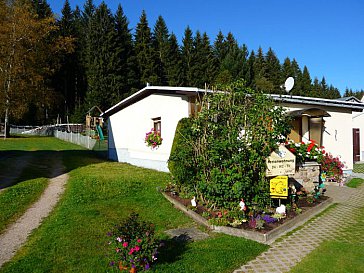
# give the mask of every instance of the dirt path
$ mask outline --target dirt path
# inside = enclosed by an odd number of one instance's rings
[[[59,200],[60,196],[64,191],[64,187],[68,179],[68,174],[64,172],[64,168],[62,165],[61,160],[59,157],[53,168],[53,172],[48,186],[37,202],[34,203],[24,214],[24,215],[8,228],[5,232],[0,235],[0,267],[14,256],[16,252],[26,241],[29,234],[41,224],[43,218],[47,217]]]

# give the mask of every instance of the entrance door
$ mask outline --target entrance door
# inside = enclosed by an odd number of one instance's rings
[[[359,128],[353,128],[353,159],[354,163],[358,161],[360,161],[360,132]]]

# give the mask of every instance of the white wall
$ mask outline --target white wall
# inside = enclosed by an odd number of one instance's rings
[[[353,154],[352,125],[352,111],[349,109],[332,107],[316,106],[311,105],[287,104],[282,105],[289,111],[292,111],[310,108],[319,108],[328,112],[332,117],[324,117],[325,123],[325,130],[323,133],[323,137],[322,144],[325,148],[325,150],[329,152],[335,156],[339,156],[345,164],[345,170],[350,171],[353,169]]]
[[[184,117],[188,117],[188,102],[186,96],[177,95],[153,94],[145,98],[110,116],[109,121],[109,158],[121,162],[127,162],[138,166],[156,169],[162,171],[168,171],[167,163],[172,145],[176,127],[179,120]],[[162,145],[158,149],[154,150],[147,146],[144,141],[146,133],[150,131],[153,126],[153,118],[161,117],[161,135],[163,139]]]

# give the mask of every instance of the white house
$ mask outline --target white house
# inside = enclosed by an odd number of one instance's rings
[[[354,162],[360,161],[364,161],[364,114],[363,110],[361,111],[353,111],[352,115],[353,133],[353,158]],[[338,99],[340,100],[352,102],[363,103],[364,105],[364,96],[361,101],[355,97],[351,96],[352,97],[345,97]]]
[[[104,112],[102,116],[108,119],[108,156],[111,160],[130,163],[134,165],[168,172],[167,163],[170,153],[177,124],[180,119],[193,115],[197,110],[196,99],[204,94],[207,90],[188,87],[173,87],[147,86]],[[306,141],[312,139],[322,145],[335,156],[340,156],[345,162],[349,173],[353,167],[352,111],[360,111],[364,110],[364,104],[356,102],[325,99],[283,95],[271,95],[278,105],[282,105],[294,119],[293,123],[294,127],[289,137],[296,141]],[[158,149],[154,150],[147,146],[144,141],[146,133],[153,128],[160,131],[164,142]]]

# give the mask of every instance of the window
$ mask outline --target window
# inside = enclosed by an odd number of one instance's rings
[[[322,132],[323,134],[324,121],[322,117],[316,117],[312,118],[312,116],[309,120],[309,132],[310,140],[314,140],[320,147],[322,144]]]
[[[158,118],[153,118],[152,121],[153,121],[153,125],[154,131],[159,132],[160,135],[161,133],[161,117],[156,117]]]

